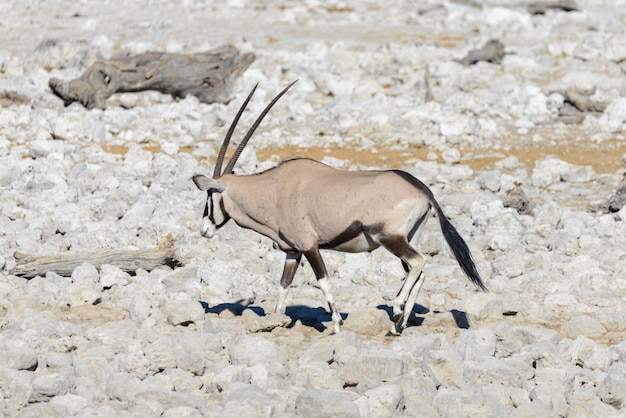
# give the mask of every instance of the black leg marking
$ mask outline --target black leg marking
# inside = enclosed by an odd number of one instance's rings
[[[331,287],[329,282],[326,268],[318,248],[314,248],[303,253],[311,265],[314,271],[320,287],[326,299],[331,315],[333,323],[333,332],[337,334],[340,330],[340,326],[343,322],[340,315],[339,311],[336,306],[331,291]]]
[[[299,253],[292,256],[287,255],[284,266],[283,271],[281,278],[280,284],[283,288],[287,288],[291,285],[296,272],[302,257],[302,253]]]

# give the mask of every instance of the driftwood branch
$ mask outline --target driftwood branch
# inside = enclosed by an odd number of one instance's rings
[[[173,266],[179,264],[174,248],[174,243],[172,235],[168,235],[161,240],[156,248],[135,251],[104,249],[98,251],[74,254],[68,253],[56,255],[38,256],[15,253],[17,264],[9,273],[30,279],[36,276],[44,276],[48,271],[52,271],[62,276],[71,276],[74,269],[84,263],[90,263],[98,269],[104,264],[114,265],[127,272],[133,272],[140,268],[149,271],[165,265]]]
[[[531,3],[527,6],[527,10],[532,14],[545,14],[549,10],[558,10],[568,12],[577,11],[581,10],[579,6],[574,0],[545,0]]]
[[[455,61],[467,66],[474,65],[480,61],[491,62],[489,63],[499,64],[502,60],[505,54],[505,46],[499,41],[495,39],[492,39],[485,44],[482,48],[469,51],[467,55],[461,59]]]
[[[189,55],[158,52],[153,52],[132,56],[121,57],[109,60],[100,60],[91,65],[80,77],[68,82],[55,78],[49,79],[49,86],[56,95],[63,99],[66,106],[74,102],[79,102],[87,108],[105,108],[107,98],[115,93],[154,90],[179,98],[183,98],[190,94],[195,96],[202,102],[211,103],[215,102],[226,103],[230,100],[232,82],[243,73],[255,59],[254,53],[241,53],[234,46],[226,45],[209,51]]]

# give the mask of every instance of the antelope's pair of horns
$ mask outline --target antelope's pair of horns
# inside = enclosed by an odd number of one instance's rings
[[[266,115],[274,105],[287,91],[291,87],[299,80],[295,80],[282,90],[265,108],[248,131],[234,153],[223,172],[221,172],[223,162],[231,137],[242,114],[253,95],[258,85],[258,82],[249,94],[237,113],[230,126],[226,136],[223,142],[218,155],[213,175],[214,180],[225,174],[232,173],[235,165],[240,155],[247,143]]]

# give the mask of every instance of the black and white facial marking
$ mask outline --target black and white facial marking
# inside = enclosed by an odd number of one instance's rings
[[[212,238],[217,229],[221,228],[230,218],[225,209],[221,193],[211,190],[207,192],[207,200],[205,206],[201,227],[200,229],[201,235],[207,238]]]

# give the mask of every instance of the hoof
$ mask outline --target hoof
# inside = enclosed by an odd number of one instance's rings
[[[402,328],[403,329],[400,323],[394,323],[392,329],[387,332],[386,336],[400,336],[402,332]]]

